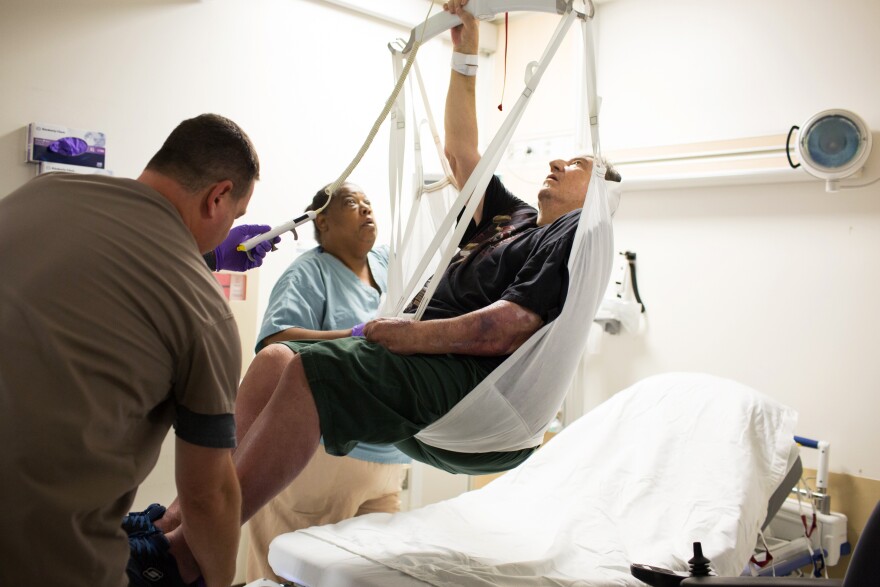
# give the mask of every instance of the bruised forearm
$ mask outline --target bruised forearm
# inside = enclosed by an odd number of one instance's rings
[[[482,356],[500,356],[512,353],[544,324],[541,318],[533,312],[512,302],[499,301],[483,309],[454,318],[417,322],[392,319],[376,319],[365,326],[364,334],[369,341],[379,343],[397,354],[442,354],[449,353]]]

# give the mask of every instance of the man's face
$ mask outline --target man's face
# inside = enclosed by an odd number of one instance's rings
[[[362,243],[372,248],[377,236],[377,229],[370,201],[360,188],[352,184],[346,184],[333,199],[325,212],[326,218],[325,229],[322,233],[322,245],[331,246],[333,242]]]
[[[538,195],[538,206],[539,210],[537,224],[542,225],[549,224],[569,212],[583,207],[592,171],[592,159],[585,156],[579,156],[567,161],[559,159],[550,162],[550,173],[546,178]]]
[[[255,182],[251,182],[244,196],[235,198],[228,194],[223,198],[218,209],[218,215],[209,222],[204,224],[196,238],[203,253],[214,249],[227,237],[234,221],[244,215],[255,188]]]

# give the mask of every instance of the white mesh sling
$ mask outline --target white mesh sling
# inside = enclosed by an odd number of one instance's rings
[[[595,165],[568,263],[569,287],[561,316],[544,326],[443,417],[420,432],[416,438],[431,446],[462,453],[514,451],[539,445],[548,426],[562,404],[586,344],[587,335],[609,280],[613,254],[613,237],[604,167]],[[589,14],[579,13],[570,3],[545,0],[491,2],[472,0],[467,8],[480,18],[497,12],[525,10],[560,13],[562,18],[539,63],[531,65],[524,89],[465,186],[457,193],[447,179],[425,187],[421,155],[420,133],[424,124],[417,121],[415,98],[408,111],[404,90],[398,96],[391,112],[390,169],[392,228],[388,291],[379,315],[420,318],[438,283],[432,278],[414,316],[402,311],[431,275],[442,276],[471,218],[529,101],[545,70],[575,18],[581,18],[584,41],[585,64],[593,153],[600,156],[598,136],[598,100],[595,94],[595,72]],[[419,43],[460,23],[457,17],[444,13],[427,20],[422,26],[414,29],[407,45],[391,46],[396,80],[404,67],[403,59]],[[410,91],[418,83],[426,120],[448,179],[450,175],[416,64],[415,83],[410,76]],[[405,195],[402,184],[408,168],[405,163],[407,127],[412,129],[411,192]],[[458,214],[463,208],[462,221],[455,225]]]

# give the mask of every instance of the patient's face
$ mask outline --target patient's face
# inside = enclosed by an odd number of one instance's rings
[[[547,176],[538,195],[538,225],[543,225],[551,223],[566,213],[583,207],[592,171],[592,159],[586,156],[579,156],[569,160],[558,159],[550,162],[550,172]]]

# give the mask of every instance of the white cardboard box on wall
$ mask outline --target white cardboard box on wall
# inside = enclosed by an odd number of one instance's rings
[[[99,131],[75,129],[63,126],[41,123],[32,123],[27,126],[25,162],[48,162],[104,169],[106,166],[106,134]]]

